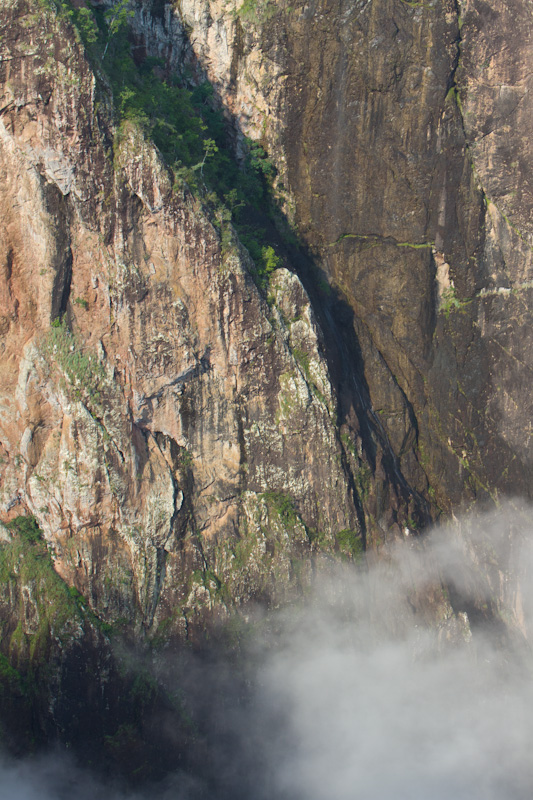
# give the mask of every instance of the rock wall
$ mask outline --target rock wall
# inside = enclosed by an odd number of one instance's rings
[[[175,187],[157,152],[133,125],[122,126],[120,138],[114,131],[105,81],[93,72],[71,25],[48,9],[37,15],[21,2],[3,8],[3,23],[11,37],[3,41],[2,82],[3,279],[2,294],[2,506],[4,514],[32,513],[54,553],[55,568],[68,584],[76,586],[103,620],[123,619],[153,631],[164,622],[167,632],[186,636],[191,617],[253,599],[289,596],[305,578],[313,550],[337,548],[336,535],[344,530],[363,537],[353,476],[336,426],[337,401],[324,354],[323,338],[305,289],[295,274],[281,267],[271,277],[268,299],[251,278],[249,257],[235,237],[224,247],[210,211],[183,186]],[[49,41],[58,41],[55,57],[45,59]]]
[[[0,14],[0,511],[4,523],[20,515],[35,516],[53,559],[54,573],[85,621],[53,643],[56,687],[68,680],[69,653],[100,651],[105,662],[110,631],[158,646],[172,640],[196,639],[204,627],[258,601],[274,605],[296,599],[309,586],[317,559],[358,557],[365,545],[376,550],[457,505],[530,492],[531,431],[530,412],[532,258],[529,69],[533,22],[529,4],[504,0],[329,2],[183,0],[177,5],[145,0],[132,4],[130,43],[138,67],[155,57],[164,78],[193,86],[207,78],[226,120],[228,140],[238,163],[245,163],[248,137],[261,142],[277,169],[273,187],[278,216],[266,223],[283,264],[259,282],[250,256],[207,192],[194,193],[135,123],[116,123],[119,104],[99,61],[85,45],[68,7],[4,0]],[[3,568],[10,588],[2,602],[2,653],[21,667],[43,652],[35,643],[50,621],[48,606],[33,601],[46,586],[39,577],[9,566],[14,529],[3,527]],[[418,604],[451,620],[454,611],[439,586]],[[87,5],[102,14],[110,3]]]
[[[90,62],[71,22],[44,5],[40,15],[20,3],[4,3],[2,79],[3,282],[2,301],[2,507],[9,518],[24,510],[35,515],[54,551],[58,572],[90,598],[94,609],[110,618],[135,607],[135,624],[151,626],[164,619],[186,629],[189,609],[210,608],[223,597],[243,600],[267,592],[273,563],[288,588],[294,576],[291,562],[347,529],[376,543],[423,512],[424,496],[435,509],[503,493],[529,493],[528,299],[530,288],[528,51],[531,29],[530,11],[512,4],[387,2],[295,6],[259,2],[235,7],[203,1],[174,6],[138,3],[130,26],[136,51],[161,58],[171,72],[209,78],[225,111],[238,159],[246,135],[261,140],[277,164],[277,201],[301,240],[292,265],[299,273],[277,270],[266,298],[250,277],[250,261],[236,239],[224,247],[212,212],[182,186],[177,189],[156,151],[132,124],[116,135],[107,80]],[[291,545],[278,541],[274,557],[266,543],[281,507],[290,512]]]
[[[531,252],[529,221],[531,160],[529,138],[531,105],[528,100],[532,22],[530,5],[517,2],[407,2],[399,0],[373,2],[247,3],[230,7],[215,3],[182,3],[179,8],[195,54],[233,112],[240,130],[265,142],[279,167],[284,207],[314,260],[353,313],[339,333],[358,343],[362,364],[355,377],[368,391],[368,403],[380,420],[369,419],[375,435],[384,434],[408,483],[444,509],[479,499],[496,499],[506,494],[530,495],[530,403],[527,389]]]

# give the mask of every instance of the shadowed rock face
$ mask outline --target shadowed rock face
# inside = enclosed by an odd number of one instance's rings
[[[220,73],[213,31],[225,21],[225,31],[236,29],[212,3],[211,23],[193,37],[194,47],[250,132],[261,132],[277,160],[291,199],[286,206],[310,252],[353,310],[353,329],[345,334],[358,340],[370,401],[410,486],[431,494],[441,507],[504,493],[530,494],[529,311],[531,271],[530,104],[532,13],[528,3],[443,2],[409,3],[399,0],[377,2],[296,4],[259,7],[254,19],[241,17],[242,34],[231,39],[238,68],[233,82]],[[183,12],[188,25],[199,19],[200,3],[185,4]]]

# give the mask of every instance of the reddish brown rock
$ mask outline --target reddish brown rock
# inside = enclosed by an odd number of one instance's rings
[[[3,253],[2,446],[2,507],[5,517],[28,512],[35,516],[53,552],[57,572],[85,596],[98,616],[110,621],[125,617],[149,629],[166,620],[167,631],[183,635],[190,618],[216,606],[224,608],[254,597],[281,598],[298,589],[293,561],[309,563],[315,539],[333,550],[339,530],[360,531],[352,479],[336,427],[336,396],[330,378],[320,331],[300,280],[283,268],[274,273],[269,303],[250,277],[250,259],[235,237],[224,252],[208,211],[185,187],[175,189],[157,152],[133,126],[124,126],[117,139],[107,107],[107,90],[93,74],[72,29],[49,10],[38,20],[22,2],[4,8],[4,23],[13,33],[13,42],[5,41],[2,82]],[[62,41],[53,60],[44,59],[46,38]],[[22,49],[17,29],[34,50]]]

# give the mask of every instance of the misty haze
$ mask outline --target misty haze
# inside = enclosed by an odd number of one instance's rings
[[[246,797],[259,800],[276,797],[298,800],[373,798],[377,800],[529,798],[533,784],[532,744],[533,658],[528,635],[533,617],[531,510],[514,506],[495,513],[466,518],[461,524],[434,531],[425,541],[407,541],[392,548],[387,559],[359,568],[324,565],[313,594],[297,608],[267,615],[256,608],[243,661],[250,690],[245,699],[229,664],[188,661],[186,674],[173,676],[186,686],[192,711],[209,708],[203,724],[212,730],[205,779],[178,774],[139,793],[117,787],[74,767],[73,762],[57,752],[21,763],[4,762],[0,796],[16,800],[68,798],[161,798]],[[483,608],[498,601],[499,615],[472,623],[466,611],[454,613],[447,597],[457,591],[462,607]],[[419,601],[430,592],[442,592],[437,615],[430,620]]]

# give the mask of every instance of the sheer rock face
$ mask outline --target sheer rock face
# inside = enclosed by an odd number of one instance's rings
[[[163,58],[171,70],[187,67],[212,82],[231,124],[238,156],[245,134],[262,140],[278,168],[278,199],[310,254],[302,274],[310,296],[296,275],[281,269],[272,277],[268,304],[249,276],[247,255],[236,240],[224,252],[213,218],[184,188],[174,189],[156,151],[132,127],[115,136],[106,81],[94,74],[72,29],[51,14],[12,0],[3,4],[0,138],[2,291],[0,295],[2,510],[5,517],[27,510],[36,515],[55,553],[57,570],[111,620],[136,607],[135,621],[153,627],[164,621],[184,633],[190,619],[225,603],[271,595],[275,572],[282,598],[309,568],[310,538],[335,547],[336,533],[368,526],[369,540],[399,530],[398,523],[424,495],[442,508],[503,492],[529,494],[530,438],[531,223],[529,71],[532,23],[529,5],[475,0],[417,3],[398,0],[297,4],[259,2],[235,7],[210,0],[183,0],[178,7],[147,1],[136,4],[131,28],[139,50]],[[316,270],[324,274],[334,291],[319,295]]]
[[[255,600],[286,602],[307,587],[317,554],[355,551],[363,539],[376,548],[423,516],[425,500],[435,511],[504,493],[531,495],[531,294],[533,290],[530,73],[533,12],[522,0],[375,0],[223,3],[216,0],[183,0],[177,5],[138,0],[131,26],[138,57],[158,56],[173,70],[212,81],[240,159],[245,135],[261,141],[278,168],[276,187],[280,206],[305,247],[292,249],[295,270],[277,269],[264,292],[251,280],[249,256],[234,236],[222,243],[215,213],[173,181],[155,148],[131,125],[116,129],[106,77],[94,70],[67,18],[21,0],[3,0],[0,15],[0,519],[34,514],[53,554],[55,570],[78,594],[68,595],[86,621],[47,641],[53,673],[43,694],[42,719],[59,730],[78,691],[72,665],[85,661],[108,685],[95,714],[104,713],[116,685],[104,675],[114,664],[103,621],[158,643],[195,636],[204,623]],[[1,602],[2,651],[19,664],[31,658],[36,632],[46,629],[39,579],[12,574]],[[464,631],[459,600],[452,608],[437,577],[412,606],[437,625],[441,617]],[[520,596],[507,597],[502,575],[480,561],[492,596],[519,617]],[[0,525],[1,541],[8,542],[11,531]]]
[[[174,189],[155,149],[130,127],[114,138],[104,87],[99,86],[72,31],[49,12],[35,14],[22,2],[3,7],[2,71],[1,164],[2,195],[1,384],[2,511],[4,518],[28,511],[35,515],[54,553],[56,569],[69,584],[74,584],[103,619],[127,618],[154,630],[163,619],[168,633],[184,634],[190,621],[214,608],[259,597],[287,597],[305,577],[311,554],[310,530],[333,549],[338,531],[360,532],[351,477],[335,424],[337,403],[324,356],[322,334],[299,278],[282,268],[272,276],[269,303],[250,278],[248,257],[236,239],[223,253],[219,234],[203,207],[185,189]],[[49,41],[57,42],[54,60],[45,60]]]
[[[285,208],[317,263],[353,313],[349,336],[357,339],[363,363],[357,379],[368,388],[368,400],[380,419],[369,424],[386,436],[397,459],[397,465],[411,486],[435,499],[442,508],[504,493],[530,495],[530,375],[531,215],[531,104],[529,97],[533,20],[530,5],[516,0],[409,3],[399,0],[258,4],[232,9],[216,2],[185,0],[179,10],[190,33],[190,47],[237,120],[238,135],[260,136],[278,165],[285,192]]]

